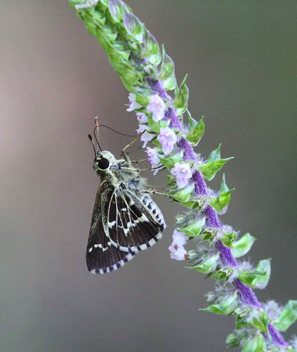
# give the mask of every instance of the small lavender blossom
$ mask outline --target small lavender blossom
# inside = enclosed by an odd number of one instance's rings
[[[160,121],[164,116],[166,108],[166,106],[163,100],[158,94],[153,94],[155,95],[151,95],[149,99],[150,101],[149,105],[147,106],[147,110],[151,112],[152,112],[152,117],[154,121]]]
[[[160,162],[159,155],[156,149],[148,147],[147,148],[147,154],[148,160],[150,163],[152,168],[155,168],[161,165]],[[154,173],[154,175],[159,171],[157,170],[155,170]]]
[[[282,309],[274,300],[270,300],[265,303],[262,304],[263,309],[264,311],[267,315],[270,320],[276,320],[281,313]]]
[[[175,163],[175,167],[171,170],[171,174],[172,174],[175,176],[177,184],[179,189],[186,187],[188,184],[189,180],[192,176],[192,172],[189,165],[180,163],[176,162],[178,163]]]
[[[129,101],[130,99],[129,105],[129,109],[128,107],[127,111],[132,111],[136,109],[140,109],[142,106],[138,103],[136,101],[136,95],[132,93],[129,93]]]
[[[177,138],[176,135],[173,130],[168,127],[164,127],[166,128],[160,128],[160,133],[158,137],[156,138],[160,141],[162,148],[163,153],[166,155],[170,153],[171,153],[174,148],[175,143],[177,142]]]
[[[153,139],[154,138],[154,134],[149,133],[146,131],[148,127],[145,125],[140,125],[139,129],[136,130],[138,134],[142,133],[141,137],[140,138],[141,141],[144,142],[143,147],[144,148],[146,147],[147,143]]]
[[[170,247],[168,248],[171,253],[171,258],[179,261],[187,259],[187,252],[184,247],[188,240],[188,237],[181,232],[175,230],[173,234],[173,241]]]
[[[138,112],[136,113],[137,117],[137,118],[139,122],[140,123],[148,123],[148,119],[146,115],[144,113]]]
[[[239,268],[243,271],[252,271],[254,268],[252,264],[247,260],[244,261],[243,260],[240,264],[239,262]]]

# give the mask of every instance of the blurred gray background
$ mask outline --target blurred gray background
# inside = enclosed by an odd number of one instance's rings
[[[135,114],[126,112],[127,93],[96,39],[90,35],[66,0],[1,1],[0,38],[0,76],[1,250],[1,272],[0,297],[1,303],[0,350],[5,352],[90,351],[225,351],[225,337],[234,329],[234,318],[217,316],[197,310],[207,305],[204,294],[214,288],[214,280],[205,280],[201,273],[184,269],[185,263],[171,260],[168,249],[174,225],[173,216],[183,210],[164,199],[155,198],[163,211],[168,224],[163,240],[149,250],[139,254],[132,262],[116,272],[102,276],[88,274],[85,262],[85,251],[94,201],[99,180],[92,168],[94,151],[86,135],[93,131],[95,115],[102,122],[125,133],[133,134],[137,126]],[[189,109],[196,120],[205,114],[206,132],[198,150],[205,157],[222,142],[222,157],[236,157],[224,167],[228,186],[236,188],[227,214],[222,217],[223,222],[244,233],[249,232],[258,239],[249,255],[255,264],[262,259],[272,257],[272,275],[268,289],[256,292],[260,300],[275,299],[283,304],[289,299],[297,299],[296,249],[297,245],[296,137],[297,1],[216,1],[210,0],[156,1],[129,0],[128,4],[152,32],[174,60],[179,84],[187,72],[190,92]],[[131,140],[106,130],[101,137],[102,147],[116,154]],[[218,190],[222,175],[222,171],[211,183],[211,187]],[[150,183],[161,183],[165,180],[161,174],[155,180],[149,172]]]

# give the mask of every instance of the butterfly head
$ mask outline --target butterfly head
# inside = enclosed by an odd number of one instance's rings
[[[116,162],[116,160],[113,154],[107,151],[99,151],[101,152],[97,152],[96,155],[94,162],[94,169],[100,171],[107,171],[110,167],[110,166]]]

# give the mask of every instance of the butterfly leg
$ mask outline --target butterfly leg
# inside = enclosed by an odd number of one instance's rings
[[[135,171],[137,172],[146,171],[159,169],[161,171],[165,169],[166,168],[162,165],[159,166],[155,168],[149,168],[141,169],[137,168],[137,169],[132,167],[126,168],[128,167],[123,167],[120,169],[127,171]]]
[[[140,135],[136,138],[130,143],[125,147],[122,149],[122,153],[128,148],[134,144],[139,138],[140,140],[141,135]]]
[[[165,193],[158,192],[155,190],[141,190],[140,193],[156,194],[159,195],[165,196],[169,198],[174,201],[176,201],[176,200],[167,194]]]
[[[128,166],[128,168],[132,168],[132,166],[133,168],[132,163],[128,155],[124,150],[123,148],[122,153],[123,154],[121,154],[126,162]]]

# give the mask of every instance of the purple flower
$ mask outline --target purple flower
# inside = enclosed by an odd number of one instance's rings
[[[270,320],[273,321],[277,319],[281,313],[283,308],[284,307],[279,306],[274,300],[270,300],[265,303],[262,303],[262,306],[264,311],[267,315]]]
[[[186,250],[185,250],[184,246],[187,242],[188,241],[188,237],[181,232],[175,230],[173,234],[173,241],[170,247],[168,248],[171,253],[171,258],[177,260],[184,260],[188,259],[188,255]]]
[[[160,133],[158,137],[157,138],[160,142],[162,146],[162,150],[165,155],[171,153],[174,148],[174,144],[176,143],[177,139],[177,138],[173,130],[168,127],[164,127],[166,128],[160,128]]]
[[[179,162],[175,163],[175,167],[171,170],[171,174],[172,174],[175,176],[177,184],[179,189],[186,187],[188,184],[189,180],[192,176],[192,172],[189,165],[185,163],[177,163]]]
[[[138,112],[136,113],[137,117],[137,118],[139,122],[140,123],[148,123],[148,119],[146,115],[144,113]]]
[[[140,109],[142,106],[138,103],[136,101],[136,95],[132,93],[130,93],[129,96],[130,103],[129,104],[129,109],[128,107],[127,111],[132,111],[136,109]]]
[[[137,130],[136,130],[138,134],[142,133],[140,140],[144,142],[143,147],[144,148],[146,147],[147,143],[153,139],[155,135],[147,132],[146,129],[147,131],[148,126],[144,125],[140,125],[139,129]]]
[[[160,166],[160,162],[159,155],[156,149],[148,147],[147,148],[147,154],[148,160],[150,163],[152,168],[156,168],[156,167]],[[158,171],[159,170],[154,170],[154,176]]]
[[[163,100],[158,94],[154,94],[149,97],[150,102],[147,107],[147,110],[151,112],[152,112],[152,117],[154,121],[158,121],[162,119],[163,119],[165,113],[166,107],[166,106]]]
[[[251,261],[245,260],[243,260],[243,261],[239,263],[239,268],[243,271],[253,271],[254,269],[253,265],[249,262]]]

